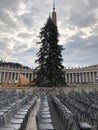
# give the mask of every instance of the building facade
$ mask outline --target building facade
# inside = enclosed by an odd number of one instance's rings
[[[13,67],[9,66],[0,66],[0,84],[2,84],[2,82],[7,81],[17,81],[18,79],[18,75],[21,74],[25,76],[25,77],[29,79],[29,81],[33,81],[34,78],[33,69],[27,68],[22,67],[24,68],[20,67],[18,67],[18,68],[14,66]]]
[[[65,76],[67,84],[94,84],[98,83],[98,65],[91,65],[93,66],[88,66],[75,68],[71,67],[73,68],[69,68],[65,69]]]
[[[70,85],[79,84],[98,84],[98,65],[94,65],[92,66],[88,66],[75,68],[71,67],[73,68],[65,68],[65,75],[66,83]],[[18,68],[14,66],[15,67],[5,66],[0,66],[0,84],[2,84],[2,82],[7,80],[8,81],[14,81],[18,80],[18,75],[21,74],[25,76],[27,79],[28,77],[29,82],[34,80],[35,76],[36,76],[35,74],[35,70],[34,70],[30,68],[24,68],[20,67]]]

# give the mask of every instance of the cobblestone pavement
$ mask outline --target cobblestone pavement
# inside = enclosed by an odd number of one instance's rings
[[[26,130],[37,130],[36,118],[36,114],[39,108],[40,99],[37,99],[37,101],[33,109],[34,110],[32,110],[27,123]]]

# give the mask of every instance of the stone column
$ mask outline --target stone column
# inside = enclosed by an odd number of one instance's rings
[[[29,83],[31,80],[31,73],[29,73]]]
[[[19,71],[17,74],[17,81],[19,81],[19,77],[20,73]]]
[[[89,73],[89,82],[91,83],[92,82],[91,73],[90,71]]]
[[[74,82],[76,85],[76,73],[74,73]]]
[[[88,77],[88,83],[90,83],[90,75],[89,77],[90,73],[89,72],[87,73]]]
[[[74,74],[72,72],[72,82],[74,85]]]
[[[84,82],[86,83],[87,82],[86,79],[86,71],[84,74]]]
[[[69,76],[68,75],[70,74],[66,73],[67,76],[66,83],[69,83]],[[33,77],[33,79],[34,79],[34,78]]]
[[[82,76],[81,78],[81,73],[79,73],[79,82],[81,85],[81,80]]]
[[[7,72],[7,81],[9,81],[9,72]]]
[[[72,73],[70,73],[70,82],[72,85]]]
[[[71,83],[71,77],[69,72],[69,83]]]
[[[11,74],[10,79],[12,82],[12,72],[9,74]]]
[[[98,77],[98,72],[96,72],[96,76]]]
[[[16,73],[14,73],[14,82],[16,79]]]
[[[81,73],[81,83],[83,83],[83,79],[82,72]]]
[[[2,72],[0,72],[0,85],[2,81],[1,82],[2,76]]]
[[[98,84],[98,72],[96,72],[96,81]]]
[[[95,72],[93,72],[93,83],[95,83]]]
[[[5,73],[4,71],[3,80],[4,82],[5,80]]]
[[[33,72],[31,75],[31,81],[33,81]]]
[[[14,71],[12,74],[12,80],[14,80]]]
[[[84,71],[82,74],[82,81],[84,84],[85,79],[84,81]]]
[[[88,83],[88,76],[86,71],[86,83]]]
[[[32,73],[30,73],[30,81],[32,81]]]
[[[77,73],[77,82],[79,85],[79,81],[80,75],[81,74]]]
[[[28,79],[30,83],[30,73],[28,73]]]
[[[67,83],[67,73],[65,71],[65,79]],[[32,79],[32,73],[31,75],[31,81]]]
[[[77,72],[76,74],[75,72],[75,76],[76,84],[78,81]]]

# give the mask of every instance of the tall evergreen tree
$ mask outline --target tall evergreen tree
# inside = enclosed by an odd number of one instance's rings
[[[39,64],[37,71],[37,76],[35,80],[37,86],[47,86],[51,87],[56,86],[54,87],[64,86],[66,85],[65,78],[64,70],[64,66],[62,64],[63,58],[62,60],[62,55],[61,53],[63,49],[62,45],[58,45],[58,41],[59,41],[58,39],[59,35],[58,31],[57,26],[54,25],[51,18],[50,19],[50,15],[44,27],[42,28],[39,36],[40,40],[39,45],[40,43],[40,49],[38,53],[37,52],[38,59],[35,61]]]

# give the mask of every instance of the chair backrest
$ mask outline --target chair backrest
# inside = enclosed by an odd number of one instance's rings
[[[1,127],[4,123],[4,119],[3,115],[0,115],[0,125]]]
[[[13,109],[12,107],[9,111],[10,113],[10,118],[14,117],[14,116],[16,112],[16,106],[15,104]]]
[[[4,124],[8,124],[6,123],[10,122],[11,118],[10,111],[7,112],[3,115],[4,119]]]

